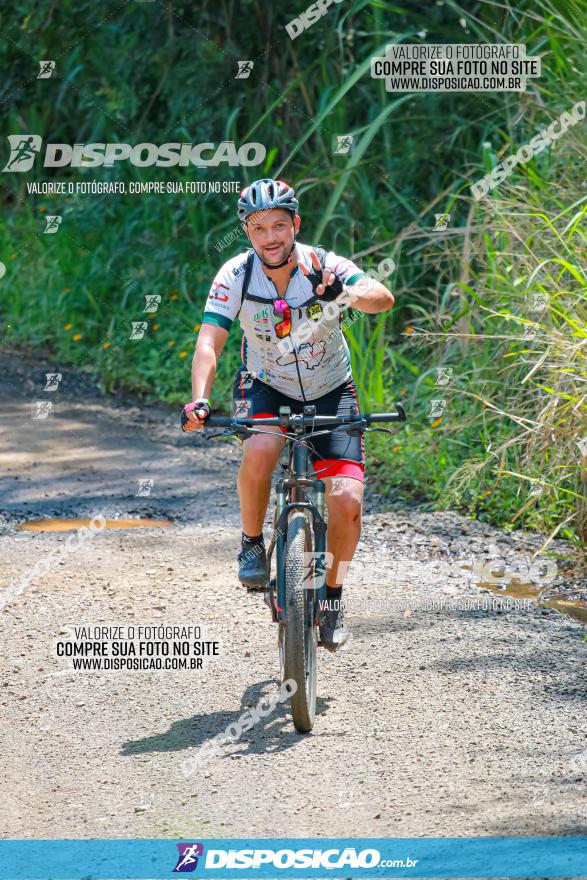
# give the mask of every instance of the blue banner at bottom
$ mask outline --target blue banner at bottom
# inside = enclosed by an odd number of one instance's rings
[[[0,841],[0,880],[157,880],[185,875],[222,880],[237,878],[327,878],[531,878],[587,878],[587,837],[561,838],[421,838],[301,839],[291,838],[188,840],[56,840]]]

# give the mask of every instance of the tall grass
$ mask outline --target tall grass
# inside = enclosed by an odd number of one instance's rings
[[[456,182],[447,208],[465,218],[462,228],[430,236],[420,229],[422,260],[439,269],[436,284],[423,295],[417,292],[412,310],[414,321],[407,329],[408,346],[390,351],[387,364],[396,389],[402,383],[409,387],[409,404],[415,419],[408,439],[390,455],[387,445],[377,441],[386,481],[400,487],[410,480],[422,494],[436,498],[439,506],[459,506],[473,514],[512,527],[522,524],[548,530],[549,539],[557,535],[584,543],[587,539],[586,502],[587,414],[585,392],[586,287],[585,224],[587,197],[581,191],[586,148],[583,125],[573,126],[551,150],[518,169],[488,197],[476,203],[461,184],[473,182],[581,98],[583,54],[576,40],[580,18],[565,19],[563,4],[551,4],[548,17],[529,10],[535,43],[551,48],[543,60],[546,80],[535,95],[522,100],[516,116],[501,127],[489,129],[480,145],[478,164]],[[430,400],[446,399],[446,414],[434,420],[430,417]],[[440,367],[454,371],[449,387],[438,385]],[[510,31],[502,36],[515,43],[517,35]]]

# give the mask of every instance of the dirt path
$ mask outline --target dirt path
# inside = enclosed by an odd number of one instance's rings
[[[244,593],[235,576],[240,521],[234,487],[240,451],[229,444],[209,445],[180,434],[175,413],[168,408],[122,404],[101,397],[87,378],[64,374],[59,392],[44,393],[45,374],[55,367],[2,356],[0,432],[2,519],[0,526],[1,589],[16,582],[52,551],[63,549],[68,534],[17,531],[17,523],[47,516],[155,517],[171,520],[171,527],[103,531],[77,551],[63,555],[0,612],[0,633],[3,641],[0,829],[3,837],[52,838],[62,837],[371,836],[579,835],[587,831],[586,752],[586,645],[580,623],[532,603],[525,609],[465,609],[464,599],[491,601],[492,594],[478,589],[458,561],[482,562],[492,542],[505,554],[521,555],[538,547],[536,536],[510,535],[452,513],[433,514],[406,510],[366,514],[358,559],[395,572],[386,582],[350,586],[347,597],[397,601],[395,609],[362,608],[347,614],[353,640],[338,656],[320,651],[318,719],[312,736],[296,735],[282,706],[188,779],[181,771],[186,759],[261,698],[278,679],[276,633],[260,595]],[[72,672],[54,654],[54,642],[68,625],[201,624],[221,650],[201,671]],[[46,420],[31,420],[31,400],[54,399],[54,410]],[[150,496],[137,496],[139,481],[153,480]],[[439,602],[436,611],[421,607],[431,598]]]

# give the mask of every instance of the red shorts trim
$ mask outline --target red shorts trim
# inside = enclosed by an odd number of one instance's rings
[[[268,418],[277,418],[275,413],[264,412],[266,413],[258,413],[252,416],[253,419]],[[287,433],[287,428],[283,427],[280,427],[280,431],[283,433]]]
[[[364,464],[346,459],[338,459],[326,458],[328,459],[314,461],[313,464],[314,471],[320,471],[319,478],[338,476],[344,476],[356,479],[363,483],[364,481]],[[256,419],[262,418],[275,417],[275,413],[257,413],[251,418]],[[280,427],[281,433],[286,433],[287,429],[284,427]]]
[[[358,462],[344,459],[326,459],[313,462],[314,471],[320,471],[319,478],[338,476],[350,477],[358,480],[364,483],[364,465]]]

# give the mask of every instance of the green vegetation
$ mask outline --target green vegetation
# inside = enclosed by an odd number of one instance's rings
[[[96,4],[84,0],[49,7],[19,2],[1,29],[10,36],[3,49],[4,133],[40,133],[47,142],[262,142],[268,150],[264,165],[257,168],[177,169],[135,168],[126,162],[112,169],[70,169],[1,175],[5,222],[0,235],[0,258],[8,267],[0,286],[3,345],[52,351],[57,361],[97,371],[106,390],[128,389],[175,403],[190,397],[189,365],[210,282],[220,264],[244,248],[243,238],[220,253],[215,245],[236,226],[235,195],[31,196],[25,186],[31,180],[237,180],[243,184],[263,174],[285,177],[301,194],[302,242],[320,242],[372,269],[391,256],[398,266],[389,281],[398,301],[392,313],[356,320],[346,330],[363,407],[376,410],[403,399],[411,420],[394,438],[376,433],[369,438],[373,474],[387,496],[414,495],[511,527],[537,527],[584,544],[587,539],[585,412],[585,127],[580,122],[478,202],[469,186],[584,97],[585,6],[573,0],[420,4],[364,0],[337,5],[295,41],[289,41],[283,25],[309,4],[302,0],[285,11],[258,0],[172,4]],[[369,75],[370,59],[392,41],[526,43],[529,54],[542,57],[542,77],[529,81],[527,93],[392,94]],[[240,332],[233,326],[214,391],[215,403],[226,407],[239,357]],[[332,136],[353,133],[356,145],[351,155],[332,155]],[[38,58],[56,58],[55,80],[37,80]],[[255,60],[250,79],[235,80],[237,58]],[[63,215],[58,234],[43,235],[45,214]],[[129,340],[131,322],[147,320],[145,338]],[[162,296],[154,316],[144,312],[146,294]],[[451,213],[447,230],[434,230],[436,213]],[[435,418],[432,400],[446,400],[446,412]]]

